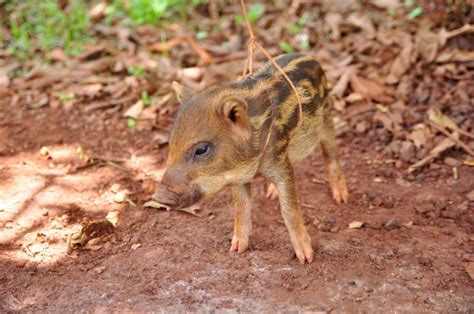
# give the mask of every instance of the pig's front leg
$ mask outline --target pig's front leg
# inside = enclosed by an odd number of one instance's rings
[[[313,260],[313,251],[311,243],[311,239],[305,227],[300,208],[298,203],[295,185],[294,174],[293,169],[287,157],[282,161],[274,164],[269,176],[274,183],[278,192],[282,214],[286,225],[290,235],[291,241],[298,259],[303,265],[306,261],[310,264]]]
[[[235,210],[234,232],[233,236],[230,250],[240,253],[244,252],[248,248],[249,242],[249,238],[251,231],[251,212],[250,183],[246,183],[232,186],[232,193]]]

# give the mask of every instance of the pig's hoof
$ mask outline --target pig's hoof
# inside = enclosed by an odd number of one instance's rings
[[[339,205],[341,202],[346,203],[348,202],[348,191],[345,178],[343,177],[338,180],[339,181],[331,182],[331,186],[333,197]]]
[[[279,195],[275,185],[272,183],[271,182],[267,189],[267,191],[265,197],[271,200],[275,200],[277,199]]]
[[[311,240],[309,236],[305,230],[304,233],[293,241],[293,245],[295,252],[296,256],[301,264],[305,264],[307,262],[308,264],[312,262],[314,258],[314,255],[311,243]]]
[[[230,251],[237,251],[238,253],[242,253],[247,250],[249,243],[249,237],[237,237],[235,234],[232,239],[232,241]]]

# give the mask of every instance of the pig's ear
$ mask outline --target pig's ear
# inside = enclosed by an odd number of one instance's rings
[[[179,102],[182,103],[188,99],[192,97],[191,96],[195,94],[195,91],[191,88],[187,86],[181,84],[176,81],[173,81],[172,83],[172,87],[174,91],[175,92]]]
[[[218,112],[221,118],[222,118],[229,123],[240,133],[245,136],[250,134],[250,125],[247,113],[248,106],[247,102],[243,99],[239,98],[229,98],[219,105]]]

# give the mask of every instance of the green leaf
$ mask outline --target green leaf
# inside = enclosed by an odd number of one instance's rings
[[[208,33],[207,31],[200,31],[196,34],[196,38],[199,40],[203,40],[207,38],[209,34]]]
[[[133,129],[135,128],[137,124],[137,120],[132,118],[128,118],[127,121],[127,126],[129,129]]]
[[[138,76],[142,75],[145,71],[145,69],[141,66],[131,66],[127,68],[128,73],[134,76]]]
[[[248,12],[248,16],[249,20],[251,23],[255,22],[262,17],[265,12],[265,7],[263,4],[259,3],[255,3],[255,4],[250,5]]]
[[[75,96],[74,92],[61,92],[59,93],[58,94],[58,98],[62,101],[66,101],[71,100],[75,98]]]
[[[294,50],[292,46],[288,43],[284,41],[279,44],[280,49],[286,53],[292,53]]]
[[[407,14],[407,18],[412,19],[414,19],[419,16],[423,13],[423,8],[421,7],[416,7],[416,8],[411,11],[411,12]]]

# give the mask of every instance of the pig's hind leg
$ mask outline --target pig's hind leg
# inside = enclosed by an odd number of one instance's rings
[[[339,205],[340,202],[348,203],[348,191],[345,177],[341,169],[339,161],[338,150],[335,138],[335,132],[332,117],[328,109],[324,114],[323,119],[323,124],[320,135],[319,137],[323,156],[327,170],[329,183],[331,188],[333,197]]]
[[[248,247],[249,243],[249,238],[251,231],[251,212],[250,183],[246,183],[232,186],[232,194],[235,211],[234,232],[231,244],[230,251],[236,251],[240,253],[244,252]]]

